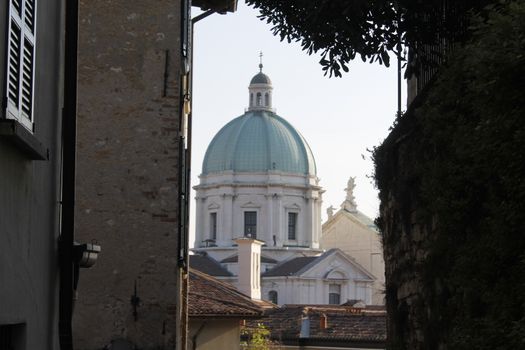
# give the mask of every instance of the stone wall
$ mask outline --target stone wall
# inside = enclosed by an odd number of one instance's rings
[[[436,295],[436,289],[429,286],[428,280],[433,277],[427,272],[428,254],[432,247],[433,225],[426,215],[424,205],[419,197],[421,191],[419,173],[413,168],[427,150],[420,148],[417,126],[411,114],[407,113],[375,154],[377,166],[376,171],[381,194],[380,217],[378,221],[382,235],[385,264],[385,287],[388,322],[389,349],[441,349],[441,343],[432,341],[439,338],[441,330],[430,326],[435,322],[432,313],[432,303]],[[439,289],[439,278],[435,276],[436,280],[433,286]]]
[[[524,348],[525,318],[525,261],[524,218],[525,188],[523,178],[525,171],[524,151],[525,127],[523,123],[525,104],[523,89],[524,66],[516,61],[516,57],[525,57],[523,38],[525,31],[525,3],[521,1],[508,1],[497,10],[474,16],[469,27],[472,31],[470,40],[455,50],[427,88],[417,96],[405,114],[397,118],[390,135],[374,152],[376,167],[376,183],[380,191],[381,206],[378,224],[383,235],[386,275],[389,349],[426,349],[483,350]]]
[[[179,124],[181,68],[180,40],[181,2],[167,1],[84,0],[80,3],[79,69],[78,94],[78,148],[76,222],[76,240],[83,242],[97,241],[103,247],[97,263],[92,269],[81,271],[73,326],[76,349],[101,349],[115,339],[126,339],[141,349],[172,348],[175,340],[175,317],[173,311],[178,294],[177,274],[179,174]],[[135,316],[131,300],[135,286],[140,302]]]

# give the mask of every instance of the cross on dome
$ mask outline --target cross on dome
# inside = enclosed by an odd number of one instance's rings
[[[267,75],[262,72],[263,65],[262,60],[263,55],[262,50],[259,54],[260,63],[259,64],[259,72],[251,79],[249,87],[249,106],[248,110],[262,110],[273,111],[272,106],[272,93],[273,87],[270,79]]]
[[[259,63],[260,73],[262,73],[263,64],[262,61],[263,53],[261,50],[259,54],[260,60],[260,65]]]

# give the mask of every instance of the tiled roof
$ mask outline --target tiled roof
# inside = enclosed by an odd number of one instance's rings
[[[294,276],[299,276],[310,269],[315,265],[320,263],[333,254],[341,254],[352,260],[352,264],[371,280],[376,278],[367,270],[353,259],[337,248],[332,248],[322,254],[322,255],[314,257],[299,257],[280,263],[270,270],[262,274],[262,277],[271,277]]]
[[[285,342],[300,339],[302,320],[307,317],[309,321],[309,331],[302,338],[306,338],[310,341],[343,342],[384,344],[386,340],[386,312],[384,307],[376,307],[356,308],[339,305],[286,305],[281,308],[269,311],[265,318],[249,321],[248,326],[255,326],[259,323],[263,323],[271,332],[271,338]],[[321,328],[321,319],[324,315],[326,319],[326,328]]]
[[[260,317],[264,309],[274,305],[262,301],[254,301],[247,296],[241,293],[233,286],[225,282],[220,281],[202,272],[190,268],[190,278],[188,298],[188,309],[190,317],[237,317],[241,318]]]
[[[228,270],[223,267],[215,260],[207,255],[197,254],[199,255],[190,255],[190,267],[194,269],[213,276],[219,277],[223,277],[232,276],[232,275]]]
[[[238,255],[233,255],[231,256],[226,258],[222,260],[221,259],[221,263],[234,263],[238,262]],[[277,260],[261,255],[261,262],[263,263],[276,264],[277,262]]]
[[[289,260],[277,265],[272,269],[262,274],[262,277],[289,276],[291,276],[302,270],[306,266],[314,261],[320,257],[298,257]]]

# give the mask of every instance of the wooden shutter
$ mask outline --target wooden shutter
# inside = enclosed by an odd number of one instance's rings
[[[31,131],[33,130],[33,106],[35,62],[35,56],[36,0],[9,0],[9,10],[7,60],[7,80],[6,89],[7,105],[6,118],[15,119]]]

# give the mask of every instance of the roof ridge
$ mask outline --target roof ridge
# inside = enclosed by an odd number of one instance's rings
[[[222,281],[211,276],[203,272],[190,268],[190,272],[192,273],[196,273],[200,277],[217,284],[227,289],[230,293],[242,296],[245,299],[250,302],[253,302],[251,298],[237,290],[232,284]],[[189,291],[191,292],[191,285]],[[199,293],[194,293],[197,294]]]
[[[214,297],[207,294],[200,293],[196,292],[189,292],[194,295],[204,297],[208,299],[213,300],[219,301],[224,304],[228,304],[237,306],[254,310],[255,311],[262,311],[260,307],[258,306],[245,305],[240,303],[230,301]],[[249,301],[253,303],[253,302],[250,298]]]

